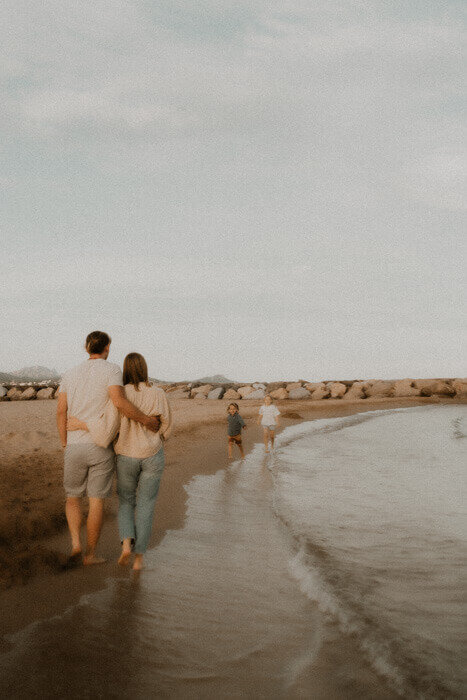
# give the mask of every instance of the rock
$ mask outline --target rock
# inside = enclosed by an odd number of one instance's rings
[[[286,382],[273,382],[267,384],[266,389],[267,392],[270,393],[280,388],[284,388],[284,390],[286,386]]]
[[[308,389],[311,393],[321,387],[325,388],[325,383],[323,382],[316,382],[312,383],[307,383],[304,385],[306,389]]]
[[[36,398],[36,390],[32,387],[30,387],[23,391],[20,397],[20,400],[31,400]]]
[[[272,398],[278,400],[288,399],[288,393],[286,389],[282,387],[280,387],[270,392],[271,399]]]
[[[311,394],[310,391],[303,387],[299,387],[294,389],[289,390],[289,399],[296,399],[294,400],[310,398]]]
[[[455,389],[449,381],[440,380],[436,382],[433,393],[434,395],[451,396],[455,395]]]
[[[254,391],[255,391],[252,386],[248,385],[244,386],[239,387],[237,391],[241,398],[243,398]]]
[[[5,387],[1,386],[0,387],[0,400],[6,397],[7,397],[7,390]]]
[[[264,390],[262,389],[257,389],[250,393],[246,394],[243,398],[243,399],[248,400],[253,399],[260,400],[264,399],[266,394]]]
[[[255,383],[251,386],[253,386],[253,388],[257,390],[258,389],[266,390],[266,385],[262,383]]]
[[[287,384],[286,388],[288,392],[298,389],[302,387],[302,383],[300,382],[295,382]]]
[[[354,382],[350,387],[347,392],[342,398],[346,400],[360,400],[366,398],[365,387],[366,386],[365,382]]]
[[[240,394],[235,390],[231,388],[226,391],[223,397],[223,399],[231,400],[233,401],[237,400],[241,398]]]
[[[331,398],[342,398],[346,392],[347,387],[346,386],[346,385],[340,382],[332,382],[328,388],[330,389],[330,394]]]
[[[225,391],[223,387],[219,387],[210,391],[207,396],[208,399],[221,399]]]
[[[36,398],[40,400],[47,399],[52,399],[54,395],[54,388],[52,387],[47,387],[49,388],[44,388],[39,390],[37,393]]]
[[[390,381],[380,380],[376,380],[368,382],[365,389],[367,397],[387,397],[392,396],[394,386],[394,382]]]
[[[19,400],[21,397],[22,392],[16,387],[12,387],[7,393],[7,397],[11,400]]]
[[[169,400],[187,399],[190,398],[190,392],[186,390],[182,389],[181,390],[170,392]]]
[[[433,379],[416,379],[413,384],[416,388],[420,390],[422,396],[431,396],[434,392],[437,380]]]
[[[457,378],[453,381],[452,386],[455,391],[457,396],[467,396],[467,378]]]
[[[205,400],[207,399],[207,395],[201,392],[200,392],[193,394],[193,390],[191,393],[191,398],[197,400]]]
[[[320,386],[312,392],[311,397],[312,400],[321,400],[329,397],[331,392],[330,393],[330,388],[323,384]]]
[[[206,398],[208,394],[213,388],[212,385],[208,384],[204,385],[202,385],[198,387],[196,387],[191,390],[192,396],[200,395],[204,395]]]
[[[394,385],[393,394],[396,397],[400,397],[421,396],[421,389],[417,388],[414,384],[415,384],[414,380],[407,378],[405,379],[396,381]]]

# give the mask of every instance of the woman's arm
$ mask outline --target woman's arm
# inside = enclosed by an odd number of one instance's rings
[[[158,397],[157,405],[160,410],[160,428],[159,433],[161,438],[165,441],[168,439],[171,433],[173,421],[172,420],[172,412],[168,401],[165,393],[162,389],[161,392],[158,392]]]
[[[68,431],[73,431],[80,430],[89,431],[88,427],[86,423],[73,416],[69,416],[67,420],[66,427]]]

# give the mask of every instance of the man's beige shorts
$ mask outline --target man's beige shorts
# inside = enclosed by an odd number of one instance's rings
[[[100,447],[92,443],[69,444],[65,449],[64,462],[64,486],[67,497],[80,497],[85,495],[96,498],[105,498],[110,496],[112,488],[113,475],[115,471],[115,455],[113,449]]]

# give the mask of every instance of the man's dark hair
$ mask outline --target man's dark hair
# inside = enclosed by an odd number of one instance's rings
[[[86,351],[90,354],[102,354],[106,346],[110,344],[111,340],[110,336],[106,333],[101,331],[93,331],[87,336],[85,345]]]

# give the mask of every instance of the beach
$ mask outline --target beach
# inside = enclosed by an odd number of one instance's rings
[[[324,635],[322,606],[305,594],[290,569],[289,536],[278,522],[271,465],[261,460],[261,432],[255,421],[260,402],[240,402],[240,411],[247,423],[244,441],[247,458],[243,469],[238,461],[228,466],[225,422],[227,401],[192,400],[173,400],[175,430],[166,447],[167,464],[158,499],[148,567],[138,582],[115,564],[119,549],[116,522],[116,498],[109,499],[99,552],[109,560],[103,566],[66,570],[68,540],[63,513],[62,456],[55,429],[55,401],[0,404],[0,441],[5,489],[1,496],[0,546],[2,570],[1,608],[3,689],[12,697],[39,696],[41,692],[57,698],[64,692],[62,661],[57,661],[57,671],[39,672],[40,660],[46,652],[59,659],[63,647],[70,658],[76,657],[79,640],[85,647],[98,636],[101,651],[112,636],[112,644],[104,654],[101,671],[95,669],[85,683],[82,672],[91,662],[86,656],[73,672],[66,666],[66,691],[69,696],[124,697],[398,697],[400,693],[338,626],[327,623]],[[277,401],[281,414],[281,431],[305,423],[380,411],[434,406],[462,406],[466,399],[415,397],[344,402]],[[144,666],[141,654],[153,655],[157,648],[161,664]],[[121,650],[139,649],[129,668]],[[20,667],[32,669],[16,687],[14,679]],[[71,644],[71,630],[81,630]]]

